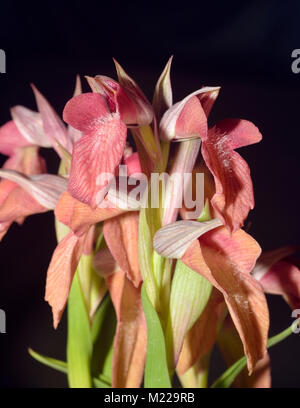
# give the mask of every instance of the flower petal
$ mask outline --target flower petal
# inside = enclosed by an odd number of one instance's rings
[[[72,149],[72,145],[71,140],[68,139],[67,134],[67,130],[64,124],[60,118],[46,99],[37,89],[33,84],[32,87],[36,100],[37,105],[43,122],[43,126],[44,132],[46,136],[55,150],[56,150],[59,155],[60,153],[57,149],[57,142],[61,145],[71,154]]]
[[[99,205],[103,198],[103,194],[114,176],[117,168],[121,161],[126,141],[127,132],[126,127],[116,114],[108,116],[100,122],[92,132],[83,135],[74,145],[73,150],[68,190],[73,197],[89,205],[94,208]]]
[[[110,204],[105,198],[100,207],[93,209],[89,206],[79,201],[74,198],[66,191],[61,197],[57,204],[55,211],[55,214],[58,220],[69,227],[72,231],[78,235],[82,235],[86,232],[90,225],[97,223],[109,218],[122,214],[125,211]]]
[[[98,127],[99,121],[103,120],[110,115],[110,111],[107,104],[105,97],[99,94],[95,93],[86,93],[75,96],[69,100],[66,105],[63,112],[63,120],[73,127],[85,133],[88,133],[94,130]]]
[[[249,372],[251,373],[256,363],[266,354],[266,348],[269,324],[268,306],[261,286],[252,277],[250,273],[260,252],[260,248],[256,241],[243,231],[239,230],[231,235],[224,227],[208,233],[201,237],[198,241],[194,241],[187,250],[182,258],[183,262],[192,269],[199,273],[211,282],[223,294],[232,318],[241,338],[244,348],[244,352],[247,358]]]
[[[48,138],[46,137],[44,132],[42,119],[40,113],[33,111],[22,106],[16,106],[11,109],[11,115],[13,120],[20,132],[30,144],[39,146],[44,147],[51,147],[51,144]]]
[[[13,182],[19,185],[31,195],[39,204],[48,209],[55,209],[55,208],[60,197],[67,187],[67,180],[61,177],[49,174],[41,174],[30,176],[26,176],[13,170],[0,170],[0,177],[4,178]]]
[[[211,202],[218,216],[228,227],[232,231],[238,230],[242,225],[250,210],[254,208],[253,188],[249,168],[247,164],[238,153],[232,149],[249,144],[255,143],[261,140],[261,135],[257,128],[250,122],[243,120],[226,120],[219,123],[209,130],[207,139],[204,139],[202,145],[202,154],[207,166],[215,178],[216,192]]]
[[[117,388],[135,388],[140,387],[143,377],[146,354],[147,336],[147,329],[140,296],[141,287],[137,288],[127,279],[126,275],[122,270],[107,278],[107,283],[117,316],[117,328],[114,343],[114,348],[112,372],[112,387]]]
[[[169,258],[181,258],[192,242],[202,235],[209,231],[222,225],[221,221],[217,219],[214,219],[209,221],[201,222],[185,220],[175,222],[162,228],[155,234],[153,243],[155,251],[163,256]]]
[[[198,138],[205,139],[207,136],[207,117],[218,94],[220,87],[204,87],[189,95],[180,102],[176,103],[167,110],[163,116],[160,123],[160,137],[162,140],[169,141],[173,139],[183,139]]]
[[[68,135],[68,139],[70,139],[72,143],[72,145],[82,136],[82,132],[80,130],[76,129],[70,125],[68,125],[68,130],[67,128]],[[76,81],[75,88],[73,96],[81,95],[82,91],[80,76],[78,74],[76,77]]]
[[[103,228],[104,237],[107,244],[118,265],[126,274],[128,279],[131,280],[135,287],[138,287],[142,280],[138,259],[138,234],[139,212],[126,212],[128,213],[104,221]]]
[[[24,147],[32,144],[21,134],[14,121],[10,121],[0,127],[0,153],[7,156],[11,156],[15,153],[17,148]]]
[[[69,232],[67,236],[61,241],[60,241],[53,254],[48,270],[47,275],[45,299],[49,303],[52,308],[54,329],[56,328],[64,311],[74,275],[82,253],[85,239],[85,235],[79,237],[71,232]]]
[[[171,107],[173,103],[172,89],[171,85],[170,74],[171,67],[173,56],[171,56],[166,65],[156,85],[152,104],[155,112],[158,123],[165,112],[165,111]]]

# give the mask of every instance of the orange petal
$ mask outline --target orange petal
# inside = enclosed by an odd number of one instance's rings
[[[193,242],[184,254],[182,261],[192,269],[199,273],[211,282],[216,288],[222,292],[235,325],[238,331],[244,346],[244,352],[247,358],[249,372],[251,372],[257,362],[265,355],[269,324],[269,316],[267,302],[261,286],[250,274],[255,262],[261,251],[259,246],[255,240],[242,230],[239,230],[232,235],[224,228],[219,228],[206,234],[198,240]]]
[[[135,287],[138,287],[142,280],[138,259],[138,232],[139,212],[126,212],[128,213],[110,219],[105,221],[103,225],[103,231],[106,242],[119,267],[127,274],[127,278],[131,280]]]
[[[117,328],[114,343],[114,348],[112,372],[112,387],[119,388],[136,388],[140,387],[143,377],[146,353],[147,337],[147,332],[145,319],[140,296],[141,288],[135,288],[133,284],[127,279],[126,275],[122,270],[107,278],[107,283],[117,316]]]
[[[228,315],[218,336],[218,344],[224,358],[228,367],[233,364],[244,355],[243,348],[240,338],[234,326],[231,318]],[[249,376],[247,370],[245,369],[240,373],[234,382],[234,386],[240,388],[271,388],[271,381],[270,358],[267,352],[261,360],[259,360],[251,376]]]
[[[217,338],[217,329],[219,324],[225,313],[225,306],[223,297],[220,292],[213,288],[211,295],[207,304],[201,315],[187,334],[184,341],[177,366],[177,371],[179,375],[183,375],[186,371],[194,365],[206,354],[211,350]]]
[[[107,199],[102,202],[100,207],[93,209],[88,205],[81,202],[74,198],[66,191],[61,197],[56,207],[55,214],[58,220],[68,226],[78,235],[82,235],[86,232],[90,225],[97,223],[118,215],[122,214],[124,210],[114,207],[109,203]]]
[[[85,235],[79,237],[72,232],[69,232],[67,236],[58,244],[53,254],[48,270],[47,275],[45,299],[49,303],[52,308],[54,329],[57,327],[65,308],[74,275],[82,253],[85,239]]]

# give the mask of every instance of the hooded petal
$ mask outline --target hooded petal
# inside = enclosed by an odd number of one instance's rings
[[[138,287],[142,280],[138,259],[138,232],[139,212],[128,212],[124,214],[104,221],[103,228],[104,237],[107,244],[118,265],[126,274],[128,279],[131,280],[135,287]]]
[[[206,164],[214,177],[216,188],[216,192],[211,201],[217,215],[231,231],[235,231],[241,227],[250,210],[254,208],[253,187],[249,168],[247,164],[238,153],[232,149],[259,142],[262,137],[258,129],[250,122],[243,120],[237,120],[233,119],[222,121],[209,130],[207,138],[203,139],[202,148],[202,154]]]
[[[147,329],[143,310],[141,302],[140,287],[136,288],[127,278],[123,271],[120,271],[107,278],[107,283],[117,316],[117,328],[114,341],[114,350],[112,368],[112,387],[117,388],[140,388],[143,377],[146,354],[147,336]]]
[[[47,275],[45,299],[49,303],[52,308],[54,329],[57,327],[65,308],[74,275],[82,253],[86,235],[79,237],[72,232],[69,232],[67,236],[62,240],[60,241],[53,254],[48,270]]]
[[[23,136],[30,144],[39,146],[44,147],[51,147],[51,144],[49,140],[46,136],[44,132],[42,119],[40,113],[33,111],[22,106],[16,106],[11,109],[11,115],[13,120],[20,132]]]
[[[185,139],[198,138],[205,139],[207,136],[207,117],[215,100],[216,99],[220,88],[218,87],[204,87],[189,95],[180,102],[176,103],[167,110],[163,116],[160,123],[160,137],[162,140],[169,141],[175,139]]]
[[[268,306],[261,286],[252,277],[250,273],[260,252],[260,248],[256,241],[243,231],[239,230],[232,235],[224,228],[220,228],[204,235],[198,241],[194,241],[187,250],[182,258],[183,262],[192,269],[199,273],[211,282],[223,295],[235,325],[243,343],[244,351],[248,361],[248,367],[250,374],[257,362],[265,355],[269,324]]]

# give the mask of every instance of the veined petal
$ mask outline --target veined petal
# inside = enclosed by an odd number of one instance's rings
[[[105,97],[97,93],[86,93],[75,96],[69,100],[66,105],[63,112],[63,120],[73,127],[85,133],[89,133],[94,130],[98,128],[99,122],[101,126],[102,121],[109,117],[110,113]]]
[[[136,288],[127,278],[123,271],[120,271],[107,278],[107,283],[117,316],[117,328],[114,343],[114,349],[112,371],[112,387],[117,388],[136,388],[140,387],[143,377],[146,354],[147,336],[147,331],[145,319],[141,301],[140,287]]]
[[[172,89],[171,85],[170,74],[171,67],[173,56],[171,56],[166,65],[156,85],[153,99],[153,103],[152,103],[154,111],[155,112],[157,121],[159,122],[165,111],[171,107],[173,103]]]
[[[82,235],[86,232],[90,225],[95,224],[109,218],[122,214],[124,210],[113,206],[109,201],[105,198],[100,207],[93,209],[89,206],[75,199],[68,192],[64,192],[57,204],[55,211],[55,214],[58,220],[69,227],[72,231],[78,235]]]
[[[74,275],[82,253],[85,239],[85,235],[79,237],[71,232],[69,232],[67,236],[61,241],[60,241],[53,254],[48,270],[47,275],[45,299],[49,303],[52,308],[54,329],[56,328],[64,311]]]
[[[253,279],[250,273],[261,250],[256,241],[243,231],[239,230],[231,235],[228,230],[223,227],[208,233],[192,243],[183,256],[182,261],[192,269],[199,273],[211,282],[218,290],[222,292],[234,323],[238,331],[244,346],[244,352],[247,358],[249,372],[251,373],[256,363],[266,354],[266,348],[269,324],[268,306],[261,285]]]
[[[32,144],[28,142],[28,141],[20,132],[15,123],[12,120],[0,127],[0,153],[7,156],[11,156],[15,154],[17,148],[24,147]]]
[[[162,228],[155,234],[153,243],[155,251],[163,256],[169,258],[181,258],[191,243],[202,235],[209,231],[222,225],[221,221],[217,219],[214,219],[209,221],[201,222],[185,220],[180,221],[167,225]]]
[[[135,81],[130,77],[128,75],[117,61],[114,58],[114,61],[119,81],[120,85],[124,88],[127,94],[134,103],[136,110],[136,124],[140,126],[144,126],[148,125],[152,122],[153,118],[153,110],[151,105]]]
[[[126,273],[127,277],[131,280],[135,287],[138,287],[142,280],[138,259],[138,234],[139,212],[128,212],[124,214],[105,221],[104,220],[103,229],[105,240],[111,252],[120,268]]]
[[[60,154],[56,146],[57,142],[63,146],[70,154],[72,150],[72,145],[71,140],[68,139],[67,134],[67,130],[65,126],[60,118],[43,95],[42,95],[33,84],[32,87],[36,100],[37,105],[42,119],[44,132],[49,141],[55,150]]]
[[[109,249],[107,248],[101,248],[95,255],[93,259],[93,266],[99,275],[105,278],[106,278],[114,273],[119,269],[117,264]]]
[[[11,108],[11,115],[13,120],[20,132],[24,137],[30,144],[39,146],[44,147],[51,147],[51,144],[49,140],[46,136],[44,132],[42,119],[40,113],[38,113],[19,105]]]
[[[44,207],[48,209],[54,209],[62,193],[66,190],[67,186],[67,180],[61,177],[53,175],[47,174],[41,174],[30,176],[26,176],[19,173],[13,170],[0,170],[0,177],[4,178],[13,182],[19,185],[31,195],[40,204]]]
[[[204,87],[189,95],[180,102],[176,103],[167,110],[163,116],[160,123],[160,137],[162,140],[169,141],[175,139],[184,139],[197,138],[199,137],[204,140],[207,136],[207,116],[211,109],[212,105],[218,94],[220,87]]]
[[[262,136],[256,127],[250,122],[243,120],[226,120],[219,123],[209,130],[207,139],[203,140],[202,147],[202,154],[207,166],[215,178],[216,192],[211,202],[218,216],[231,231],[236,231],[241,227],[250,210],[254,208],[253,186],[248,165],[240,155],[232,149],[240,147],[260,141]]]
[[[108,116],[100,121],[97,126],[91,133],[85,134],[76,142],[73,148],[72,159],[68,190],[73,197],[94,208],[100,204],[104,197],[106,190],[113,178],[117,168],[121,161],[126,141],[127,132],[126,127],[116,113]]]

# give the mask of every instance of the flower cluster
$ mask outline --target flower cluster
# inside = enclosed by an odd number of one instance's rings
[[[145,374],[144,385],[155,383],[145,366],[146,357],[156,360],[150,349],[152,341],[160,341],[157,333],[161,332],[167,375],[171,383],[175,370],[184,387],[201,387],[206,385],[206,371],[211,350],[217,342],[229,366],[245,354],[250,376],[239,376],[240,386],[270,386],[269,358],[267,352],[269,313],[265,293],[282,294],[292,308],[300,306],[300,282],[299,261],[289,258],[299,247],[288,247],[262,254],[259,244],[242,228],[250,210],[255,207],[249,166],[235,149],[259,142],[262,136],[255,124],[243,119],[225,119],[208,128],[208,117],[220,91],[220,87],[204,87],[173,104],[170,74],[170,58],[156,85],[152,105],[134,81],[115,60],[118,81],[105,76],[86,77],[92,92],[82,93],[80,78],[76,83],[75,93],[65,106],[62,120],[39,91],[33,86],[38,113],[19,105],[11,109],[12,120],[0,127],[0,152],[9,157],[0,171],[0,239],[4,237],[13,221],[21,224],[28,215],[54,210],[58,243],[48,267],[45,298],[52,308],[54,327],[58,326],[69,297],[68,377],[71,386],[91,386],[95,374],[92,369],[96,343],[88,345],[87,337],[101,324],[97,316],[98,310],[105,316],[104,303],[110,298],[116,317],[116,324],[111,318],[112,342],[112,359],[107,374],[99,365],[100,378],[113,387],[140,387]],[[128,193],[122,190],[122,185],[139,185],[143,179],[149,180],[154,173],[187,176],[195,194],[200,187],[194,181],[198,173],[203,175],[203,204],[192,220],[182,198],[186,187],[181,178],[169,178],[157,198],[158,206],[143,206],[128,204]],[[47,173],[45,160],[38,154],[41,147],[54,149],[62,160],[57,175]],[[151,198],[151,187],[138,190],[144,202]],[[157,320],[155,333],[149,317],[152,312]],[[86,338],[78,346],[76,351],[76,334]],[[112,199],[115,194],[123,198],[124,205]],[[122,177],[119,171],[125,165],[128,173]],[[76,365],[76,358],[84,359]]]

